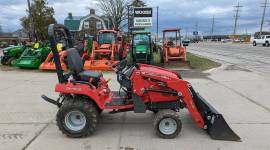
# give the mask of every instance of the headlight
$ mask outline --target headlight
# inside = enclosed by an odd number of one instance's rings
[[[3,54],[6,55],[8,54],[8,51],[7,50],[3,50]]]

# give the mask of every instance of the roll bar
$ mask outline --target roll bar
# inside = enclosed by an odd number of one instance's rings
[[[53,57],[55,65],[58,78],[59,83],[65,83],[66,81],[65,77],[64,76],[60,61],[59,53],[57,49],[57,43],[56,36],[56,32],[62,32],[66,39],[68,44],[68,47],[71,48],[73,47],[73,43],[69,29],[63,25],[59,24],[50,24],[48,28],[48,34],[50,42],[50,46],[53,53]]]

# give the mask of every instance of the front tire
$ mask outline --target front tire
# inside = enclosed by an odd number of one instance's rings
[[[3,65],[7,65],[7,63],[5,59],[3,58],[5,57],[1,57],[1,64]]]
[[[178,136],[182,128],[182,124],[179,115],[174,111],[169,109],[165,109],[163,110],[159,110],[154,119],[154,128],[157,136],[162,137],[160,138],[170,139],[174,138]]]
[[[89,102],[78,97],[75,98],[77,99],[69,99],[65,101],[58,111],[56,118],[57,125],[62,132],[64,134],[70,137],[76,138],[89,136],[89,135],[93,134],[96,128],[98,120],[98,111],[95,105],[90,101]]]

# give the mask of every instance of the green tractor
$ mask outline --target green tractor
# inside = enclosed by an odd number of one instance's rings
[[[12,66],[16,64],[16,60],[19,58],[26,48],[26,46],[9,46],[11,47],[4,48],[3,51],[3,56],[1,56],[1,64],[4,65],[12,65]]]
[[[153,50],[151,38],[151,34],[150,32],[142,31],[133,31],[132,34],[132,38],[131,53],[132,61],[134,62],[150,64],[153,63]]]
[[[2,41],[0,41],[0,48],[4,48],[8,47],[8,42]]]
[[[16,66],[18,67],[25,68],[38,68],[42,62],[46,59],[51,50],[49,46],[50,45],[41,45],[40,43],[36,43],[33,48],[27,47],[21,56],[16,62]]]

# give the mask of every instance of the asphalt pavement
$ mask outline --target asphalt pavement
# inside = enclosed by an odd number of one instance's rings
[[[252,44],[227,43],[214,43],[201,42],[203,43],[198,43],[192,44],[188,47],[188,51],[193,52],[191,53],[197,54],[218,60],[224,63],[226,63],[238,66],[242,68],[248,69],[255,72],[264,74],[269,77],[270,71],[270,47],[265,47],[261,45],[256,46],[252,46]]]

